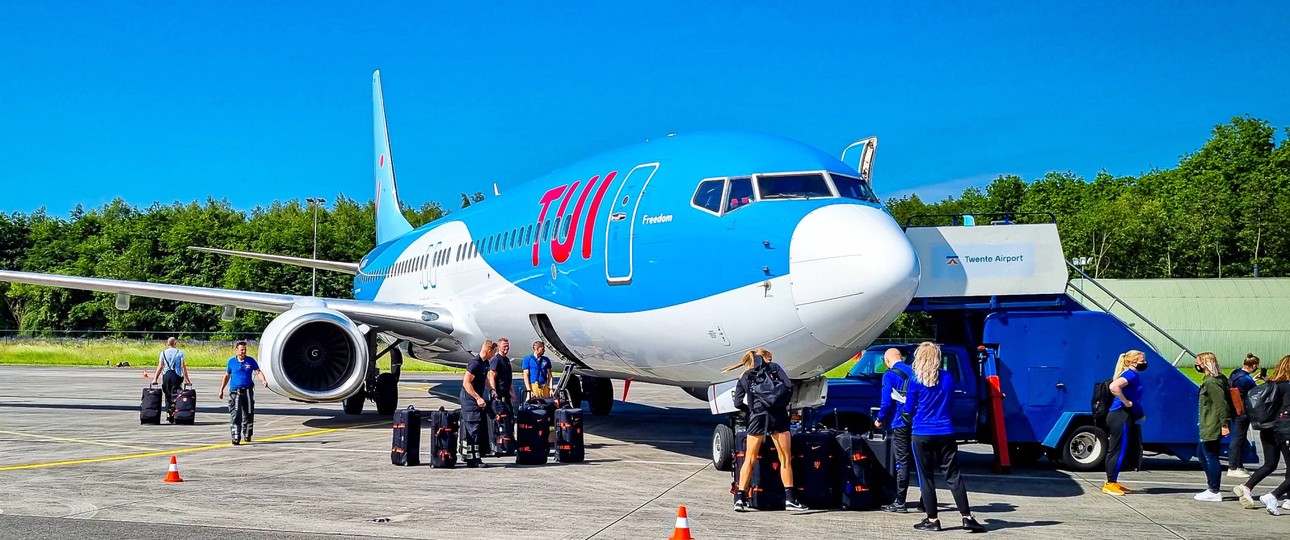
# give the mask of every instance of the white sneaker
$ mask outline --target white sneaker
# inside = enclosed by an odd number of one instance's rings
[[[1207,490],[1194,496],[1194,499],[1198,501],[1211,502],[1222,502],[1223,500],[1222,495],[1217,492]]]
[[[1228,469],[1226,476],[1230,478],[1248,478],[1250,475],[1249,471],[1243,468],[1236,469]]]
[[[1284,501],[1281,508],[1286,510],[1290,510],[1290,499],[1286,499],[1288,500]]]
[[[1260,496],[1260,501],[1264,504],[1269,514],[1276,516],[1280,516],[1280,511],[1278,507],[1278,501],[1276,497],[1270,493]]]
[[[1249,510],[1253,510],[1258,508],[1257,504],[1254,500],[1252,493],[1245,485],[1238,485],[1233,488],[1233,492],[1238,496],[1239,501],[1243,508]]]

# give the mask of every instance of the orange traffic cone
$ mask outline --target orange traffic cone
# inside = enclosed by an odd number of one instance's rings
[[[679,506],[673,535],[667,540],[694,540],[690,533],[690,529],[685,505]]]
[[[168,483],[183,482],[184,480],[180,477],[178,469],[176,456],[172,455],[170,461],[168,472],[163,482]]]

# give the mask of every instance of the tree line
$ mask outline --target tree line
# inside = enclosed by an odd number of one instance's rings
[[[1091,181],[1068,172],[1052,172],[1029,182],[1015,175],[1000,176],[983,188],[969,187],[959,195],[928,203],[916,195],[888,199],[887,208],[899,222],[936,223],[916,215],[982,213],[1013,214],[1018,221],[1035,220],[1026,213],[1051,213],[1057,220],[1067,258],[1088,258],[1085,271],[1098,278],[1290,276],[1290,129],[1277,141],[1277,129],[1261,119],[1238,117],[1216,126],[1201,149],[1182,156],[1176,167],[1120,177],[1101,171]],[[77,208],[66,218],[44,212],[0,214],[0,269],[5,269],[293,294],[310,294],[312,273],[310,269],[191,251],[188,246],[202,246],[312,257],[315,209],[297,199],[239,212],[224,199],[137,208],[118,200],[96,209]],[[132,297],[130,311],[116,311],[114,295],[24,285],[0,283],[0,329],[33,334],[97,331],[153,331],[182,334],[255,335],[270,321],[270,314],[243,312],[233,321],[221,321],[218,307]],[[338,196],[329,207],[317,209],[318,258],[356,262],[371,249],[375,229],[373,204]],[[351,276],[330,272],[318,272],[318,295],[348,298],[352,285]],[[438,202],[428,202],[403,211],[414,227],[448,214]],[[483,199],[483,194],[461,194],[462,207]]]

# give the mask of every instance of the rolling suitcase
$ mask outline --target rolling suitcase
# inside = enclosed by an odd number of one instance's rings
[[[161,422],[162,410],[162,390],[151,385],[143,389],[140,410],[140,424],[150,424],[159,425]]]
[[[174,408],[173,420],[175,424],[186,425],[193,425],[195,422],[196,402],[197,396],[195,390],[190,386],[185,386],[180,392],[175,401]]]
[[[796,496],[799,502],[811,509],[824,509],[833,507],[835,503],[834,488],[834,472],[838,443],[834,431],[823,431],[799,432],[791,435],[792,455],[792,466]]]
[[[391,452],[391,460],[394,465],[405,466],[414,466],[419,465],[420,436],[421,432],[421,420],[420,413],[412,405],[404,409],[396,410],[393,419],[393,444]]]
[[[837,495],[837,503],[843,510],[861,510],[870,509],[878,505],[870,489],[870,470],[876,462],[869,447],[864,441],[862,435],[843,432],[835,436],[838,450],[835,467],[836,472],[834,489]]]
[[[766,437],[762,443],[757,461],[751,472],[751,479],[747,492],[748,507],[757,510],[784,510],[786,506],[784,487],[779,472],[778,454],[770,437]],[[735,434],[735,460],[732,472],[733,480],[731,490],[732,494],[737,490],[739,473],[746,458],[747,446],[747,433],[741,430]]]
[[[509,403],[501,400],[494,400],[491,404],[491,413],[487,418],[487,425],[492,456],[498,457],[514,455],[516,446],[514,432],[514,412]]]
[[[431,411],[429,420],[431,435],[429,446],[430,458],[430,466],[436,468],[453,468],[457,461],[457,450],[460,413],[456,410],[447,411],[441,406],[438,411]]]
[[[555,422],[555,461],[563,463],[582,462],[585,457],[583,426],[583,413],[582,409],[563,408],[554,410]]]
[[[516,463],[530,465],[543,464],[547,463],[549,447],[548,438],[550,426],[547,416],[547,409],[545,404],[540,401],[530,401],[519,408],[516,412]]]
[[[896,493],[896,482],[895,478],[897,465],[894,449],[894,441],[889,432],[879,432],[871,431],[868,435],[862,438],[862,442],[868,449],[873,458],[867,474],[868,487],[872,492],[875,505],[882,505],[894,502]],[[911,474],[911,483],[915,480]]]

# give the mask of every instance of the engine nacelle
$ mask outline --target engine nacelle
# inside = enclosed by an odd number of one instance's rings
[[[276,317],[264,331],[260,345],[260,364],[272,391],[296,400],[315,402],[337,401],[345,398],[360,390],[364,384],[369,355],[367,340],[356,324],[340,312],[320,306],[294,308]]]

